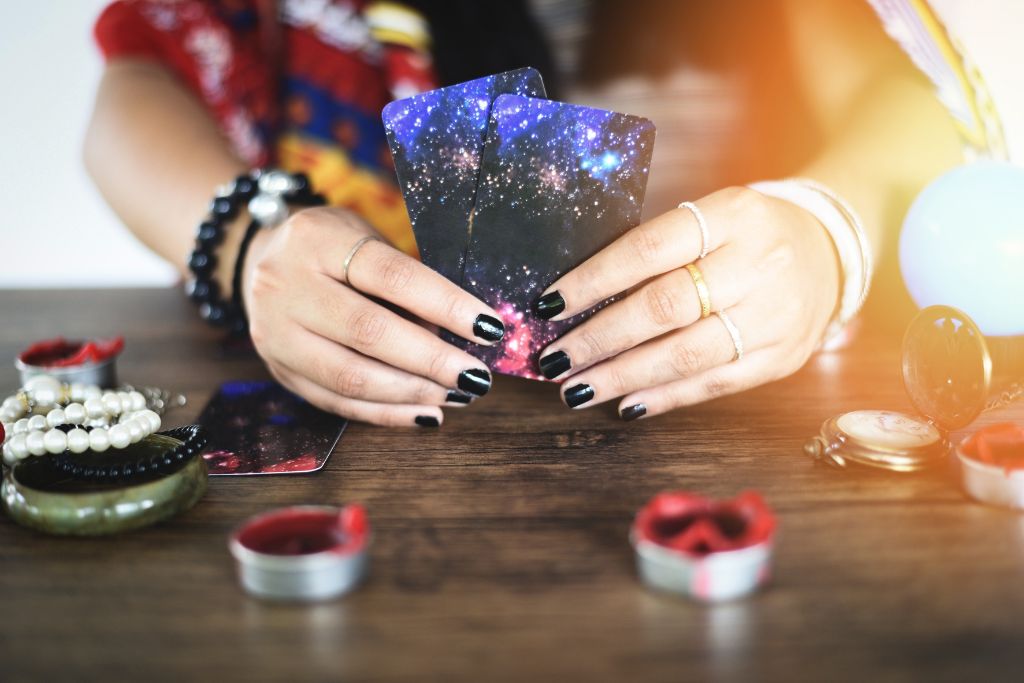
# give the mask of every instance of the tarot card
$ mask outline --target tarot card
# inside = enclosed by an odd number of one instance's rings
[[[383,110],[382,117],[400,185],[423,263],[457,284],[461,284],[465,252],[469,234],[469,223],[477,186],[480,156],[484,145],[492,102],[499,95],[507,92],[544,98],[545,93],[540,74],[533,68],[523,68],[424,93],[388,104]]]
[[[240,475],[304,473],[317,471],[323,467],[348,424],[345,419],[319,410],[272,381],[233,381],[224,383],[202,411],[198,421],[209,434],[209,443],[204,454],[211,475]]]
[[[531,305],[551,283],[639,223],[655,136],[655,125],[647,119],[603,110],[514,95],[501,95],[494,103],[486,145],[482,156],[480,180],[466,260],[463,287],[496,309],[502,316],[507,330],[502,342],[491,348],[468,344],[462,346],[500,373],[540,379],[536,359],[540,351],[607,302],[562,322],[545,321],[532,314]]]

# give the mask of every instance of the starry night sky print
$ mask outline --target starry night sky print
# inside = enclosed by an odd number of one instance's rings
[[[586,107],[514,95],[503,95],[495,101],[482,160],[470,242],[466,258],[463,287],[497,309],[507,326],[504,341],[489,349],[467,344],[463,346],[499,373],[538,378],[537,357],[542,349],[605,304],[563,322],[548,322],[532,316],[531,303],[556,279],[639,223],[655,136],[655,126],[647,119]]]
[[[469,234],[469,219],[473,206],[479,174],[480,162],[492,103],[499,94],[512,93],[541,97],[545,95],[540,74],[532,68],[523,68],[432,91],[391,103],[384,108],[382,115],[398,178],[423,262],[457,284],[461,284],[464,258]]]

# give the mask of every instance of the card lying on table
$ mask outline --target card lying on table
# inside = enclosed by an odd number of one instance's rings
[[[539,379],[537,356],[544,348],[606,303],[561,322],[546,321],[533,315],[532,304],[551,283],[639,223],[655,136],[655,125],[647,119],[603,110],[514,95],[500,95],[494,103],[481,168],[462,286],[496,309],[507,326],[504,340],[490,349],[467,343],[463,346],[497,372]]]
[[[539,72],[531,68],[523,68],[432,91],[390,103],[384,108],[382,116],[396,171],[423,263],[460,285],[462,280],[463,261],[469,233],[469,223],[478,181],[479,166],[492,103],[499,94],[510,93],[539,97],[546,95]]]
[[[346,427],[347,420],[320,410],[271,381],[232,381],[223,384],[201,413],[199,421],[209,435],[209,443],[205,455],[210,475],[242,475],[304,473],[317,471],[323,467]]]

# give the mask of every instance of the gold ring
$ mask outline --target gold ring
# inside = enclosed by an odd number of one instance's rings
[[[701,308],[701,319],[706,318],[711,314],[711,304],[709,292],[707,285],[700,270],[693,264],[687,264],[685,267],[692,278],[695,285],[697,294]]]
[[[371,235],[366,235],[355,243],[342,263],[343,275],[343,282],[346,284],[350,284],[348,274],[351,263],[356,254],[367,242],[375,240],[380,241],[378,237]]]

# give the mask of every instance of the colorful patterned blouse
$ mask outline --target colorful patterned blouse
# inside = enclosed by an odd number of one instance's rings
[[[171,70],[214,116],[238,156],[253,167],[273,163],[291,171],[304,171],[332,205],[350,208],[370,222],[396,246],[412,254],[417,251],[397,184],[380,117],[381,108],[389,101],[435,87],[426,24],[420,15],[397,3],[362,0],[136,0],[118,0],[107,7],[96,22],[95,38],[106,59],[133,58],[154,60]]]

